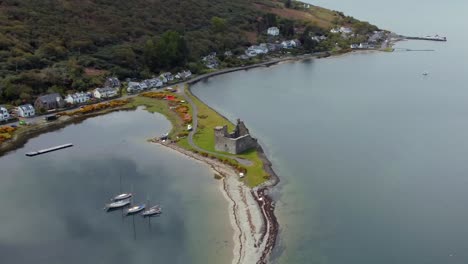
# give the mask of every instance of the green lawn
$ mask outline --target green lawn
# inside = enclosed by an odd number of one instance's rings
[[[186,127],[183,122],[183,121],[177,114],[177,113],[169,109],[168,101],[139,96],[136,97],[132,98],[128,105],[130,107],[145,106],[147,111],[153,113],[157,112],[163,114],[171,123],[173,127],[169,135],[174,136],[184,131]]]
[[[263,169],[263,163],[260,159],[256,150],[252,150],[239,155],[233,155],[228,153],[216,151],[214,147],[214,127],[222,125],[227,125],[229,130],[232,131],[236,126],[219,114],[214,110],[202,102],[197,98],[191,94],[190,90],[186,88],[186,92],[192,99],[197,106],[198,110],[198,128],[197,132],[194,136],[194,141],[196,145],[203,149],[213,152],[232,156],[233,158],[238,157],[252,161],[253,165],[245,168],[247,169],[247,174],[244,181],[250,186],[255,186],[264,182],[266,173]],[[185,147],[189,144],[185,141],[182,141],[178,144]]]

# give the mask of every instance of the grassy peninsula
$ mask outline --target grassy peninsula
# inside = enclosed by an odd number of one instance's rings
[[[258,155],[258,151],[254,149],[241,154],[237,155],[216,151],[214,147],[214,127],[221,125],[227,125],[230,130],[234,129],[234,124],[192,95],[188,86],[181,87],[178,93],[167,92],[159,91],[143,93],[131,99],[125,108],[134,108],[140,106],[145,106],[147,111],[154,113],[155,112],[165,115],[172,124],[172,129],[169,133],[168,141],[172,142],[178,146],[202,156],[211,158],[219,161],[231,166],[240,173],[245,173],[245,178],[241,179],[249,186],[254,187],[270,179],[270,175],[263,168],[264,164]],[[195,149],[189,144],[188,137],[187,125],[192,123],[192,118],[197,118],[198,122],[197,130],[193,138],[194,144],[200,149]],[[198,109],[198,115],[193,117],[192,106],[185,100],[188,96]],[[243,162],[243,164],[238,161],[240,158]]]

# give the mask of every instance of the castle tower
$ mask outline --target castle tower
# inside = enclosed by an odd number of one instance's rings
[[[223,125],[225,126],[218,126],[214,128],[215,140],[215,150],[225,152],[229,152],[230,154],[233,150],[233,146],[234,148],[235,146],[229,139],[230,134],[229,136],[227,125]]]
[[[214,128],[215,138],[223,137],[227,137],[228,136],[228,132],[227,125],[223,125],[225,126],[217,126]]]
[[[245,136],[250,134],[249,131],[245,125],[244,122],[239,119],[237,120],[236,133],[238,134],[237,137]]]

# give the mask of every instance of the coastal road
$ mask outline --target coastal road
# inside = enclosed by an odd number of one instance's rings
[[[221,70],[214,72],[203,74],[192,79],[164,86],[159,89],[176,85],[180,85],[183,87],[187,84],[192,84],[204,79],[210,77],[226,73],[258,67],[267,66],[278,63],[278,62],[292,59],[295,57],[284,58],[276,59],[269,61],[257,64],[245,66],[226,69]],[[37,124],[41,122],[45,122],[44,117],[47,115],[39,115],[29,118],[20,118],[20,120],[23,120],[30,124]],[[109,102],[115,100],[125,99],[129,99],[138,96],[138,92],[134,94],[128,94],[121,97],[116,98],[106,101]],[[14,122],[9,122],[0,125],[10,125],[8,126],[14,125],[19,126],[19,120]],[[79,106],[78,106],[62,111],[57,112],[68,112],[73,111],[79,108]],[[196,122],[198,120],[195,120],[197,115],[194,115],[194,121]],[[194,123],[194,127],[196,130],[196,126]],[[186,98],[187,96],[183,93]],[[95,103],[100,103],[99,101]],[[180,90],[183,91],[183,89]]]

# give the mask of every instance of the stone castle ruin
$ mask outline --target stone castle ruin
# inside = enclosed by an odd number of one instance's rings
[[[238,118],[236,127],[233,133],[229,133],[228,130],[227,125],[223,126],[218,126],[214,128],[215,136],[215,150],[218,151],[227,152],[233,154],[238,154],[242,153],[246,151],[257,147],[257,140],[251,137],[249,131],[243,122]]]

